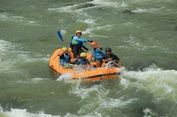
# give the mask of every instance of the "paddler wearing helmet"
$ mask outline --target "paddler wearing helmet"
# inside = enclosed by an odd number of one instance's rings
[[[93,61],[97,62],[97,67],[100,67],[104,58],[105,58],[105,54],[102,50],[101,46],[99,46],[97,42],[93,41],[91,43],[90,41],[90,46],[93,48],[91,52],[92,53],[92,57]]]
[[[120,59],[119,58],[118,56],[112,53],[112,49],[110,47],[106,47],[108,48],[105,48],[105,54],[106,54],[105,58],[106,62],[111,61],[115,61],[113,62],[118,63]]]
[[[68,64],[73,61],[74,58],[70,48],[62,47],[59,51],[58,57],[59,56],[60,57],[59,61],[60,59],[60,63],[63,67],[65,64]]]
[[[76,64],[79,65],[88,65],[89,63],[88,59],[87,58],[87,54],[83,52],[82,52],[78,58],[76,60]]]
[[[80,53],[84,52],[83,48],[84,49],[87,51],[89,50],[82,44],[88,42],[88,40],[84,38],[81,38],[82,34],[82,31],[78,30],[74,33],[76,34],[73,36],[72,37],[70,44],[70,46],[74,55],[75,58],[79,56],[80,54]]]

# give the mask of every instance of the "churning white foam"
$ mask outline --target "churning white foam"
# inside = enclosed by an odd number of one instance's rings
[[[60,77],[56,80],[59,81],[64,81],[66,83],[73,83],[77,82],[77,80],[73,80],[72,78],[72,74],[68,73],[65,73],[65,74],[58,76]]]
[[[52,11],[64,13],[74,13],[72,12],[77,13],[78,13],[78,14],[82,12],[83,10],[93,8],[91,7],[86,7],[82,6],[85,5],[89,3],[90,2],[86,2],[86,3],[75,4],[67,6],[56,8],[49,8],[46,10],[51,11]]]
[[[25,23],[29,25],[37,24],[37,22],[35,21],[31,21],[26,19],[22,16],[16,16],[9,14],[5,12],[4,13],[0,13],[0,21],[7,21],[14,22]]]
[[[60,115],[45,114],[44,112],[40,112],[32,113],[29,112],[25,109],[12,109],[9,111],[3,111],[3,110],[0,106],[0,117],[61,117]],[[91,113],[83,115],[77,115],[69,113],[65,114],[67,115],[61,116],[64,117],[102,117],[102,116],[101,114],[97,112],[92,112],[94,113]]]
[[[119,108],[123,108],[137,100],[138,99],[126,99],[123,97],[117,98],[113,98],[109,96],[109,94],[110,90],[105,88],[103,85],[104,84],[94,85],[90,87],[82,87],[79,83],[74,87],[73,87],[70,93],[74,94],[80,97],[81,99],[80,103],[84,102],[84,105],[81,104],[81,108],[78,110],[78,114],[82,114],[80,115],[86,114],[87,116],[87,113],[89,117],[93,117],[91,116],[97,114],[101,117],[103,116],[103,115],[102,111],[106,109]]]
[[[9,69],[12,65],[14,62],[15,61],[8,61],[9,55],[11,55],[11,52],[12,50],[15,46],[10,42],[4,40],[0,40],[0,62],[1,62],[0,66],[1,70],[0,71],[4,71]]]
[[[154,112],[150,109],[148,108],[146,108],[142,111],[144,112],[144,116],[142,117],[157,117],[158,115],[158,114]]]
[[[16,48],[20,47],[19,46],[18,44],[12,43],[8,41],[2,40],[0,40],[0,62],[1,62],[0,66],[0,70],[1,72],[5,71],[9,71],[9,72],[17,70],[15,67],[15,64],[21,62],[21,61],[26,62],[42,61],[48,61],[48,56],[42,57],[44,56],[32,57],[28,55],[28,52],[21,51],[17,51]]]
[[[4,40],[0,40],[0,52],[4,52],[8,50],[13,48],[14,46],[12,43]]]
[[[97,5],[109,7],[115,7],[113,8],[123,7],[127,7],[128,6],[124,1],[122,2],[115,1],[109,0],[94,0],[89,3],[91,3]]]
[[[107,35],[103,35],[95,34],[94,30],[95,31],[106,30],[106,31],[111,30],[113,26],[112,25],[108,25],[100,26],[95,23],[91,25],[89,25],[89,27],[87,29],[83,31],[83,34],[89,34],[90,39],[91,38],[94,37],[105,38],[109,37]]]
[[[158,13],[159,14],[162,10],[166,10],[165,9],[164,7],[159,7],[161,8],[151,8],[147,9],[143,8],[137,8],[134,10],[132,10],[132,12],[137,13]]]
[[[132,86],[142,89],[146,90],[151,93],[155,96],[157,100],[168,99],[169,99],[175,102],[177,97],[176,93],[177,93],[176,87],[177,79],[177,71],[175,70],[163,70],[159,68],[155,65],[151,65],[150,67],[146,68],[142,71],[127,71],[123,72],[121,76],[124,80],[122,81],[121,82],[124,87],[125,85],[125,88]]]
[[[46,10],[50,11],[61,12],[63,12],[67,13],[74,12],[73,9],[76,5],[72,5],[74,6],[68,6],[57,8],[49,8]]]
[[[102,101],[101,105],[99,106],[102,108],[122,108],[131,103],[137,100],[138,99],[131,99],[124,101],[120,99],[117,99],[109,98],[107,99]]]
[[[155,49],[153,48],[158,49],[158,48],[161,49],[163,49],[158,47],[161,46],[157,43],[154,43],[153,39],[151,42],[151,40],[149,41],[153,44],[151,46],[147,45],[145,44],[147,43],[144,43],[141,41],[142,40],[134,36],[130,35],[129,36],[128,40],[124,40],[124,42],[125,42],[130,46],[128,47],[134,48],[138,50],[144,51],[150,49]],[[118,46],[120,47],[129,49],[131,49],[126,47],[128,46]]]
[[[79,82],[75,88],[74,86],[71,92],[71,93],[76,95],[80,97],[82,98],[80,99],[84,99],[90,96],[90,93],[97,93],[99,95],[106,95],[108,92],[108,90],[106,90],[100,85],[95,85],[91,87],[87,88],[84,88],[80,87],[80,86]]]
[[[12,16],[6,13],[0,13],[0,21],[9,21],[22,22],[24,21],[24,17],[20,16]]]
[[[6,111],[4,112],[1,107],[0,112],[0,116],[3,117],[61,117],[59,115],[55,116],[55,115],[46,114],[42,112],[34,113],[27,112],[27,110],[25,109],[11,109],[11,111]]]
[[[81,20],[80,18],[78,21],[82,22],[89,25],[96,25],[96,20],[92,18],[90,17],[92,16],[85,16],[88,18]]]

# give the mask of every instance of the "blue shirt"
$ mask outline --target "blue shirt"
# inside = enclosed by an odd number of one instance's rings
[[[78,45],[82,46],[84,42],[87,42],[87,39],[78,37],[79,36],[75,35],[72,37],[71,43],[74,45]]]
[[[93,49],[92,52],[92,56],[93,56],[95,60],[99,60],[99,61],[103,59],[105,57],[105,53],[100,50],[101,49],[95,48],[97,49]]]

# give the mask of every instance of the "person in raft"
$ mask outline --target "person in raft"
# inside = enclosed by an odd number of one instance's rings
[[[70,46],[74,55],[75,58],[79,57],[80,53],[84,52],[83,48],[84,49],[87,51],[88,51],[88,47],[87,49],[83,44],[83,43],[90,42],[90,41],[84,38],[81,38],[82,34],[82,31],[78,30],[74,33],[76,34],[73,36],[72,37],[70,44]]]
[[[59,61],[62,66],[64,66],[71,63],[72,61],[73,63],[74,57],[72,51],[71,53],[71,48],[69,48],[63,47],[59,52],[58,56],[61,58],[59,60],[61,61]]]
[[[119,60],[120,60],[118,56],[112,53],[112,49],[108,47],[106,48],[105,49],[105,57],[103,61],[105,63],[110,63],[112,65],[118,66]]]
[[[104,58],[105,58],[105,54],[102,50],[102,49],[96,42],[92,41],[91,43],[90,41],[90,44],[93,49],[91,50],[92,56],[92,60],[94,61],[92,65],[92,66],[96,67],[100,67],[102,63]]]
[[[76,59],[75,63],[78,65],[88,65],[89,63],[88,59],[85,57],[87,57],[86,53],[82,52],[78,58]]]

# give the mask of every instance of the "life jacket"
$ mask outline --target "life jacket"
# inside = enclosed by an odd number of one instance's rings
[[[72,36],[70,44],[70,48],[71,46],[72,50],[74,46],[81,47],[83,46],[83,42],[79,42],[73,38],[77,35],[73,35],[75,36]]]
[[[75,35],[73,37],[72,35],[71,44],[75,45],[79,44],[77,43],[79,42],[74,39]]]
[[[88,64],[88,60],[86,58],[80,57],[76,60],[76,64],[78,65],[82,64],[80,65],[84,65]]]
[[[65,55],[63,49],[61,48],[60,50],[59,48],[58,55],[60,57],[60,61],[63,62],[68,62],[73,61],[74,57],[73,53],[72,52],[71,48],[67,48],[67,52]]]
[[[70,63],[71,58],[69,54],[67,53],[65,53],[61,55],[60,58],[60,63]]]
[[[95,60],[102,59],[106,56],[105,55],[99,48],[96,48],[92,50],[92,55]]]

